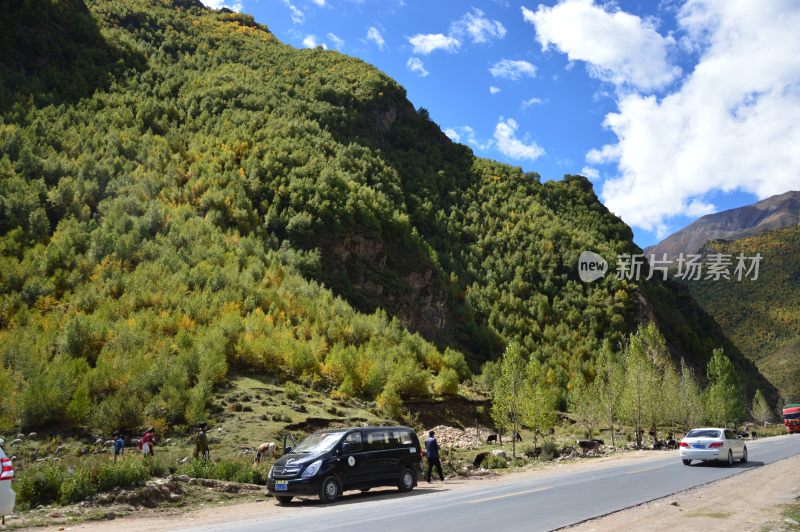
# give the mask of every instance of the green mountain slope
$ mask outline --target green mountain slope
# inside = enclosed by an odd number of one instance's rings
[[[617,342],[641,320],[653,319],[662,327],[675,357],[683,356],[702,374],[712,348],[723,344],[749,387],[770,387],[679,285],[621,281],[611,275],[590,285],[577,279],[578,254],[589,248],[607,257],[637,251],[629,228],[600,204],[587,179],[576,176],[542,184],[536,174],[474,157],[470,150],[447,139],[423,110],[415,110],[398,84],[368,64],[333,51],[299,50],[283,44],[248,15],[210,11],[191,1],[95,0],[5,2],[0,22],[0,240],[0,388],[1,426],[66,424],[107,429],[147,424],[178,425],[202,419],[214,386],[224,381],[230,367],[276,375],[345,395],[358,395],[390,409],[398,400],[452,392],[452,383],[501,353],[505,342],[515,338],[544,363],[551,383],[564,389],[571,380],[593,373],[593,358],[604,337]]]
[[[765,233],[735,241],[713,241],[708,244],[708,252],[750,256],[760,253],[762,257],[758,279],[754,281],[687,282],[686,286],[697,300],[721,325],[725,333],[745,355],[755,361],[763,373],[779,390],[784,397],[791,401],[800,399],[800,280],[800,225]]]

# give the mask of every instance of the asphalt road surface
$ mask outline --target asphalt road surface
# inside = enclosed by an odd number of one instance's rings
[[[490,486],[476,482],[474,487],[456,490],[427,489],[429,485],[423,481],[418,488],[407,494],[354,494],[331,506],[303,503],[314,508],[299,508],[296,516],[232,522],[194,530],[218,530],[226,532],[250,532],[269,530],[303,531],[360,531],[379,532],[404,531],[493,531],[504,530],[527,531],[556,529],[626,508],[739,473],[800,453],[800,435],[786,436],[747,442],[750,462],[732,466],[698,463],[689,467],[682,464],[676,451],[634,464],[606,466],[577,472],[550,472],[527,479],[522,478],[510,479],[508,483],[498,482]],[[734,504],[746,504],[745,500]]]

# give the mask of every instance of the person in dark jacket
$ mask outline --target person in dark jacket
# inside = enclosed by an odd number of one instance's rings
[[[444,481],[444,477],[439,455],[439,446],[433,430],[429,431],[429,436],[425,441],[426,455],[428,463],[427,476],[427,482],[430,483],[434,466],[435,467],[440,477],[441,481]]]

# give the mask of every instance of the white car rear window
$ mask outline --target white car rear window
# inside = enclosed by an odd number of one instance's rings
[[[694,429],[689,432],[685,437],[698,438],[720,438],[720,430],[707,430]]]

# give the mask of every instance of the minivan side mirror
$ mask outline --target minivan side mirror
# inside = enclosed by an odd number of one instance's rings
[[[348,442],[344,442],[341,447],[341,448],[342,453],[347,453],[351,451],[352,449],[352,443]]]
[[[293,448],[291,446],[287,446],[285,447],[284,448],[284,454],[289,454],[292,450]]]

